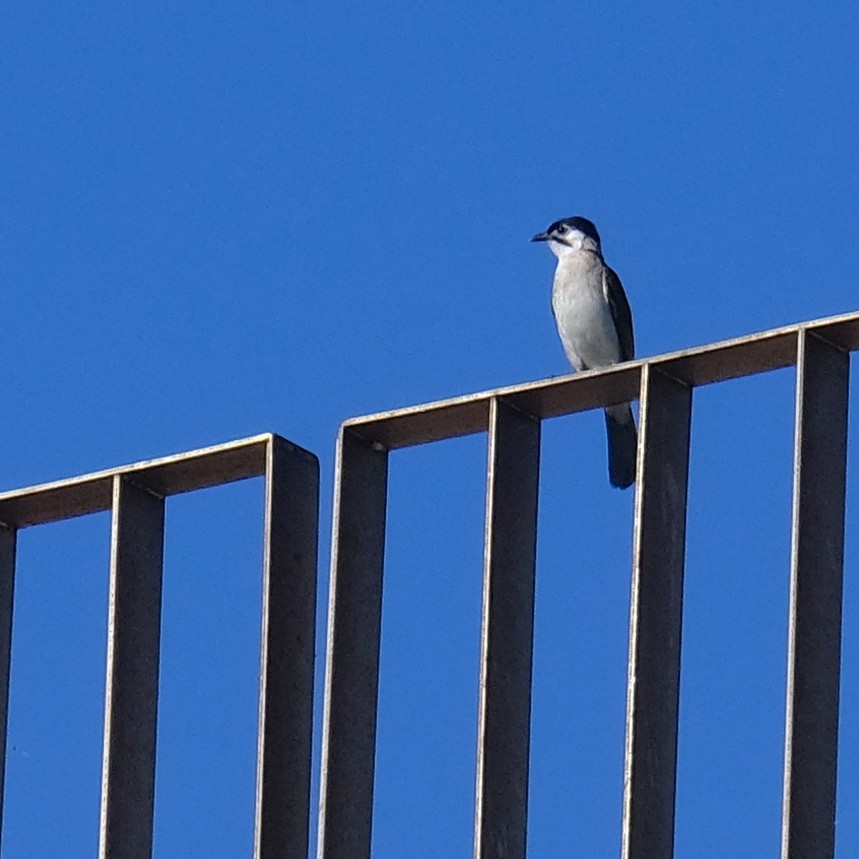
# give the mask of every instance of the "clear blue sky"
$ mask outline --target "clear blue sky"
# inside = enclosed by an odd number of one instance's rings
[[[0,30],[0,489],[12,488],[272,430],[318,453],[322,464],[319,642],[324,630],[334,439],[345,417],[567,372],[549,310],[552,257],[527,239],[556,218],[580,213],[594,219],[633,307],[638,355],[646,356],[859,307],[859,100],[856,5],[685,3],[410,4],[406,3],[48,3],[7,0]],[[781,373],[696,392],[693,426],[677,824],[679,857],[776,856],[780,811],[794,375]],[[469,855],[472,812],[485,440],[478,437],[392,455],[373,855],[386,859]],[[546,424],[541,491],[532,758],[530,856],[612,857],[619,849],[632,495],[607,485],[602,417],[587,414]],[[159,857],[246,857],[251,843],[262,489],[254,482],[169,502],[155,844]],[[97,835],[107,585],[108,516],[22,532],[15,619],[4,858],[92,857]],[[859,589],[856,439],[851,442],[838,829],[841,856],[859,845]]]

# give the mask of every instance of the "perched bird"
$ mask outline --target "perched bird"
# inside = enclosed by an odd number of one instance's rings
[[[606,263],[602,255],[600,237],[594,224],[584,217],[576,216],[553,222],[546,231],[533,236],[532,241],[546,242],[558,260],[553,282],[552,307],[558,331],[567,357],[575,370],[580,371],[604,367],[634,358],[634,343],[631,311],[619,277]],[[635,481],[637,442],[637,432],[630,404],[624,403],[605,408],[608,445],[609,479],[613,487],[626,488]]]

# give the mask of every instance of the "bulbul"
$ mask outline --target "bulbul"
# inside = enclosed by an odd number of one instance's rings
[[[603,258],[600,237],[594,224],[584,217],[574,216],[554,222],[546,231],[533,236],[532,241],[546,242],[557,259],[552,292],[552,309],[561,341],[568,359],[575,370],[580,371],[605,367],[634,358],[634,340],[631,310],[619,277]],[[626,488],[635,481],[637,445],[637,431],[630,404],[624,403],[605,408],[608,448],[609,481],[615,487]]]

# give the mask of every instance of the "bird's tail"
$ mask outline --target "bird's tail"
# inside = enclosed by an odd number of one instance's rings
[[[609,479],[613,487],[626,488],[634,482],[636,477],[637,433],[635,422],[629,403],[605,408],[608,447]]]

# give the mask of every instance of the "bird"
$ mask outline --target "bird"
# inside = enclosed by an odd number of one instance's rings
[[[555,221],[543,232],[535,234],[530,241],[546,243],[557,259],[552,292],[552,309],[561,342],[570,364],[578,371],[607,367],[634,358],[634,339],[631,309],[619,277],[605,261],[602,253],[600,236],[593,222],[582,216],[574,216]],[[609,480],[612,486],[623,489],[635,483],[637,447],[637,429],[629,402],[605,407],[607,436]]]

